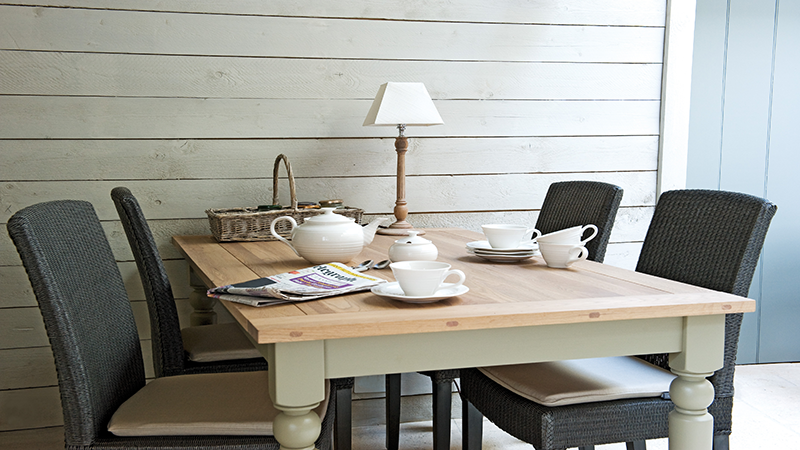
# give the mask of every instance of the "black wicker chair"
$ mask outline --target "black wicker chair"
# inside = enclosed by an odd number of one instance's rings
[[[217,358],[213,361],[196,362],[190,356],[193,350],[186,347],[170,282],[150,229],[137,200],[127,187],[117,187],[112,190],[111,195],[117,210],[137,265],[144,291],[150,318],[153,361],[156,377],[169,376],[196,373],[213,373],[263,370],[267,369],[266,361],[258,352],[243,333],[234,329],[234,338],[238,338],[231,347],[237,352],[230,357]],[[231,336],[230,326],[239,327],[234,323],[193,326],[191,332],[211,339]],[[240,358],[236,354],[248,354],[249,358]]]
[[[230,423],[216,429],[228,416],[221,412],[230,401],[230,389],[239,386],[239,402],[228,407],[237,411],[250,407],[261,408],[270,401],[266,395],[257,395],[245,387],[243,396],[241,386],[254,386],[249,381],[264,379],[266,373],[262,371],[216,374],[197,374],[158,378],[145,385],[144,367],[139,339],[131,308],[118,267],[92,204],[82,201],[64,200],[40,203],[21,210],[12,216],[7,223],[9,233],[19,253],[39,304],[55,359],[64,420],[65,445],[67,449],[109,449],[132,448],[163,449],[278,449],[279,445],[273,436],[231,435]],[[158,399],[165,400],[170,407],[157,411],[176,410],[169,420],[202,410],[212,412],[211,422],[218,434],[205,436],[189,435],[157,436],[117,436],[107,430],[110,420],[119,407],[130,399],[140,399],[148,392],[166,384],[172,387]],[[316,445],[321,449],[330,449],[336,397],[331,396],[322,423],[322,430]],[[187,384],[201,383],[208,389],[186,395]],[[207,406],[189,411],[183,401]]]
[[[766,200],[744,194],[719,191],[695,190],[679,190],[664,193],[659,200],[639,257],[637,271],[742,296],[747,294],[769,224],[777,208]],[[657,397],[547,407],[512,393],[490,379],[477,369],[461,371],[461,391],[464,410],[464,450],[480,449],[482,414],[504,430],[540,450],[575,448],[590,449],[595,445],[627,441],[629,449],[645,449],[645,440],[668,437],[668,414],[673,405],[671,401]],[[715,398],[708,410],[714,417],[714,450],[727,450],[731,424],[735,359],[742,314],[731,314],[726,317],[724,365],[710,379],[716,391]],[[645,360],[668,370],[667,354],[639,356]]]
[[[568,181],[551,183],[545,198],[535,227],[543,234],[572,227],[593,224],[598,227],[598,234],[585,245],[589,251],[588,259],[599,262],[603,262],[610,236],[623,194],[622,188],[608,183],[589,181]],[[432,378],[433,402],[433,450],[450,449],[450,428],[452,384],[455,378],[459,378],[459,369],[421,372]],[[386,380],[387,450],[397,450],[399,445],[400,401],[401,374],[388,374]]]
[[[181,331],[172,288],[149,226],[137,200],[127,187],[115,187],[111,194],[136,262],[145,293],[150,317],[152,351],[156,377],[196,373],[214,373],[267,370],[266,360],[260,356],[236,323],[213,324],[186,328]],[[337,450],[348,450],[351,446],[351,417],[350,408],[354,378],[332,379],[331,386],[337,397],[337,414],[335,426],[335,440]],[[208,342],[216,339],[229,339],[227,346],[234,352],[233,356],[205,362],[193,361],[190,356],[194,349],[188,348],[192,342]],[[236,357],[254,352],[257,357]],[[216,352],[218,357],[222,352]]]
[[[565,181],[551,184],[545,197],[535,228],[544,234],[576,226],[595,224],[598,228],[598,234],[584,246],[590,251],[587,259],[598,262],[603,262],[606,250],[619,206],[624,192],[620,187],[606,183],[591,181]]]

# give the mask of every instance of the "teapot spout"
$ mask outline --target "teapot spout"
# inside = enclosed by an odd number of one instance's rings
[[[378,227],[378,226],[388,220],[387,218],[376,218],[367,225],[363,227],[363,242],[365,246],[370,244],[373,240]]]

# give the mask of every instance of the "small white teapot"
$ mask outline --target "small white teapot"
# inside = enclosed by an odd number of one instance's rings
[[[392,262],[411,261],[436,260],[438,256],[438,248],[429,240],[418,236],[419,231],[414,230],[410,230],[407,237],[396,240],[394,244],[390,247],[388,254],[389,258]]]
[[[323,214],[306,219],[303,224],[298,226],[296,220],[289,216],[282,216],[272,221],[270,228],[271,234],[277,239],[289,246],[296,254],[314,264],[337,262],[347,263],[362,251],[363,247],[371,243],[378,226],[388,219],[384,218],[375,219],[368,225],[363,227],[355,223],[354,220],[333,212],[335,208],[321,208]],[[279,235],[275,230],[276,222],[287,219],[291,224],[291,242]]]

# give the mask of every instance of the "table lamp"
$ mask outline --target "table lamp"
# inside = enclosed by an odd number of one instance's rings
[[[387,228],[380,228],[377,233],[388,235],[407,235],[407,231],[413,229],[412,225],[406,221],[408,213],[408,208],[405,196],[405,155],[408,145],[407,139],[404,134],[405,126],[422,126],[441,125],[443,122],[428,93],[423,83],[413,82],[389,82],[381,85],[368,113],[363,125],[396,126],[400,132],[395,141],[395,149],[397,153],[397,198],[394,209],[394,214],[396,221]]]

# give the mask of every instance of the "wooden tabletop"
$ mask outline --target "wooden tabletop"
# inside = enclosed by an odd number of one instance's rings
[[[589,261],[578,262],[568,269],[550,269],[540,257],[514,263],[494,263],[469,254],[465,251],[465,243],[483,239],[483,235],[463,229],[427,229],[425,237],[433,242],[439,250],[439,259],[465,272],[469,293],[430,304],[411,304],[378,296],[369,291],[298,303],[257,308],[223,301],[224,305],[258,343],[285,342],[477,329],[705,315],[755,311],[755,301]],[[294,254],[285,244],[276,241],[217,243],[212,236],[174,236],[173,243],[184,254],[192,269],[208,287],[230,284],[310,266],[308,262]],[[369,259],[377,261],[387,258],[389,248],[397,237],[376,235],[374,240],[350,265]],[[370,270],[368,274],[394,281],[389,268],[382,270]]]

